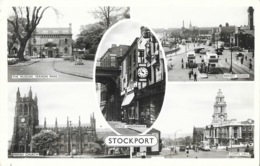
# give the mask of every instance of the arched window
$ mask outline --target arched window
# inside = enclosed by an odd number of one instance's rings
[[[60,151],[63,152],[65,151],[65,149],[63,145],[60,146]]]
[[[65,141],[63,133],[60,137],[60,142],[64,142]]]
[[[20,104],[19,109],[18,111],[20,116],[24,114],[23,113],[22,104],[21,106]]]
[[[24,115],[28,115],[28,107],[25,103],[24,108]]]
[[[89,142],[88,134],[84,134],[84,142]]]
[[[75,142],[76,142],[76,134],[72,134],[72,141]]]
[[[64,49],[64,53],[67,54],[68,52],[68,48],[66,46]]]

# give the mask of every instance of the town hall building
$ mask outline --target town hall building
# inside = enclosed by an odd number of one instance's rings
[[[93,113],[90,117],[90,124],[82,124],[79,116],[78,124],[71,124],[68,117],[67,119],[67,123],[63,125],[58,124],[57,117],[54,126],[47,125],[46,117],[44,121],[44,125],[39,125],[39,116],[38,99],[36,95],[33,98],[31,87],[27,96],[21,97],[19,87],[16,94],[16,101],[14,121],[13,132],[11,143],[11,153],[22,153],[37,152],[31,144],[32,138],[35,134],[39,133],[43,130],[50,130],[58,134],[59,139],[59,143],[58,147],[54,151],[55,153],[60,154],[69,154],[73,151],[77,154],[84,154],[88,153],[92,142],[96,142],[97,138],[96,129],[96,121]]]

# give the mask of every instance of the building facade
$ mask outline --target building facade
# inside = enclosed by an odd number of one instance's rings
[[[71,23],[68,28],[37,28],[27,43],[26,50],[25,48],[25,53],[33,58],[46,57],[52,57],[71,56],[72,54],[72,32]]]
[[[27,96],[21,97],[20,93],[19,88],[16,94],[16,101],[14,121],[13,134],[11,142],[11,153],[22,153],[37,152],[34,148],[31,143],[33,136],[43,130],[51,130],[58,134],[59,140],[59,144],[57,148],[53,149],[54,153],[61,154],[70,154],[72,151],[77,154],[81,154],[88,153],[91,145],[88,143],[92,142],[96,142],[97,138],[96,131],[96,121],[93,113],[90,118],[90,124],[81,124],[80,117],[78,124],[71,124],[68,117],[66,125],[58,125],[57,117],[54,126],[48,125],[45,118],[44,125],[39,125],[39,117],[38,100],[37,96],[33,97],[31,87]]]
[[[203,141],[208,141],[210,145],[223,146],[228,146],[246,144],[250,143],[254,141],[254,120],[250,119],[249,119],[245,121],[238,121],[235,119],[230,119],[230,121],[227,117],[227,108],[226,110],[227,105],[225,100],[225,96],[223,94],[221,90],[219,90],[215,99],[213,116],[212,114],[213,119],[211,124],[206,126],[203,131]]]
[[[164,58],[158,42],[156,38],[152,34],[149,29],[145,27],[141,27],[141,36],[135,39],[127,51],[122,59],[121,67],[122,69],[120,78],[121,82],[121,86],[120,86],[122,102],[121,107],[121,111],[122,119],[126,122],[130,124],[145,124],[148,126],[152,125],[158,116],[160,112],[163,102],[165,90],[165,69]],[[140,64],[144,65],[146,69],[139,72]],[[140,79],[146,77],[146,81],[140,81]]]

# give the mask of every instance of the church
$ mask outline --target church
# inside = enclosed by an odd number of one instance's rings
[[[70,154],[70,152],[76,152],[76,154],[84,154],[88,153],[92,142],[97,142],[96,125],[96,121],[93,113],[90,117],[90,124],[82,124],[80,118],[77,125],[71,125],[68,116],[67,121],[64,125],[58,125],[57,117],[54,126],[47,125],[46,117],[44,120],[44,124],[39,126],[39,115],[38,100],[37,95],[33,96],[32,90],[30,89],[27,96],[21,97],[20,91],[18,87],[16,94],[16,100],[14,121],[13,132],[11,143],[11,153],[28,153],[32,152],[37,153],[31,143],[32,137],[36,134],[43,130],[51,130],[58,134],[59,140],[59,144],[56,150],[55,148],[55,153],[60,154]]]

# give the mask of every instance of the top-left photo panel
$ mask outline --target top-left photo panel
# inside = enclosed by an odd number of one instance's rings
[[[89,82],[93,80],[93,74],[94,60],[99,43],[107,29],[120,20],[130,18],[130,7],[125,6],[121,7],[108,6],[84,7],[86,6],[76,7],[42,6],[13,6],[8,10],[7,17],[7,44],[8,82]]]

